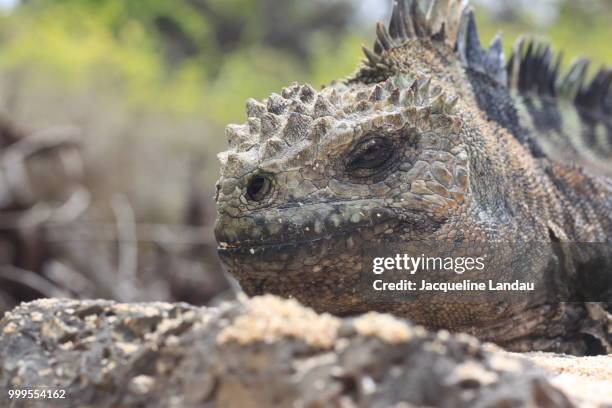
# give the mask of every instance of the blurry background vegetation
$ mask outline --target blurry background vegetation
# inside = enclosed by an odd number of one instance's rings
[[[226,148],[223,127],[230,122],[244,122],[244,103],[248,97],[263,98],[293,81],[308,82],[318,86],[351,74],[362,58],[360,44],[372,44],[375,20],[387,20],[392,0],[0,0],[0,114],[25,128],[34,130],[60,124],[74,124],[83,131],[87,189],[93,193],[93,203],[105,212],[119,193],[128,197],[137,223],[181,224],[188,217],[199,220],[196,225],[210,225],[214,217],[212,198],[218,167],[215,155]],[[500,30],[504,33],[508,52],[519,33],[534,33],[547,39],[565,52],[565,64],[578,55],[593,58],[595,65],[612,64],[612,0],[474,0],[483,43]]]

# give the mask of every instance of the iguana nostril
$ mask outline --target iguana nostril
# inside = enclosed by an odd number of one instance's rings
[[[248,183],[246,197],[250,201],[259,202],[263,200],[271,193],[272,189],[272,183],[271,179],[267,176],[263,175],[256,175],[251,178]]]

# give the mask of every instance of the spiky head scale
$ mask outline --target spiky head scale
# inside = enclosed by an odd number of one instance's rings
[[[376,29],[376,39],[372,50],[364,47],[363,51],[366,56],[363,64],[350,81],[370,83],[379,81],[401,70],[397,60],[388,52],[402,46],[414,39],[426,39],[455,51],[455,58],[465,67],[486,75],[500,84],[506,84],[506,74],[502,44],[500,36],[495,37],[488,49],[482,49],[478,35],[473,11],[466,0],[395,0],[391,20],[387,26],[379,22]]]
[[[458,100],[456,96],[446,94],[440,86],[433,86],[431,78],[424,76],[396,75],[373,87],[365,85],[338,85],[317,91],[310,84],[300,85],[296,83],[282,90],[281,94],[273,94],[263,101],[248,100],[246,109],[248,117],[247,123],[240,125],[228,125],[226,132],[230,149],[220,154],[222,177],[239,177],[256,169],[271,171],[312,164],[318,150],[332,152],[335,146],[345,145],[360,137],[363,133],[382,126],[391,131],[397,130],[409,124],[425,126],[429,123],[440,123],[440,121],[419,121],[419,117],[435,115],[441,118],[452,113]]]

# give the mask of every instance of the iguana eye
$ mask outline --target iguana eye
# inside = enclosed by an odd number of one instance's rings
[[[386,166],[393,155],[394,147],[392,142],[386,138],[376,137],[364,141],[355,147],[349,155],[349,160],[346,167],[348,172],[357,177],[367,177],[375,174]]]
[[[256,175],[250,179],[247,188],[247,192],[246,196],[249,201],[256,202],[260,202],[264,200],[272,191],[273,187],[270,178],[265,175]]]

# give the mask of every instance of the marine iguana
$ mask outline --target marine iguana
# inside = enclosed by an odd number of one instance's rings
[[[397,0],[389,24],[377,24],[374,50],[363,48],[367,59],[351,77],[316,91],[311,85],[294,84],[260,102],[252,99],[247,102],[248,123],[226,127],[230,150],[220,154],[221,172],[216,195],[218,214],[215,232],[223,262],[249,295],[268,293],[295,298],[317,310],[343,315],[375,310],[406,317],[429,327],[465,331],[516,351],[545,350],[578,354],[611,353],[612,329],[609,298],[612,292],[612,88],[612,71],[603,68],[587,81],[588,60],[578,60],[562,76],[559,59],[544,42],[519,40],[506,64],[499,35],[487,50],[480,46],[473,10],[464,0]],[[544,282],[551,278],[570,303],[537,296],[528,300],[468,304],[441,298],[434,302],[366,302],[359,289],[367,248],[388,242],[411,244],[420,241],[460,243],[481,248],[482,254],[500,258],[496,266],[510,270],[518,258],[525,273]],[[513,246],[512,258],[498,256],[501,246]],[[534,257],[531,246],[543,247]]]

